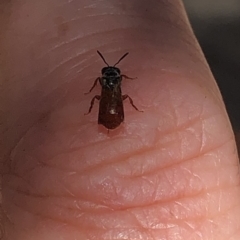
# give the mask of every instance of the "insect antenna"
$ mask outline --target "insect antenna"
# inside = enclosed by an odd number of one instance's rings
[[[126,57],[129,53],[128,52],[124,54],[118,61],[114,66],[115,67],[122,59]]]
[[[109,66],[109,65],[104,58],[102,54],[98,51],[97,52],[100,56],[106,65]]]

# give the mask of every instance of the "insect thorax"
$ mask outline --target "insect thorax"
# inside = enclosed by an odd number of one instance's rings
[[[106,67],[102,69],[102,74],[101,83],[102,87],[105,87],[113,90],[121,84],[121,79],[120,70],[118,68],[114,67]]]

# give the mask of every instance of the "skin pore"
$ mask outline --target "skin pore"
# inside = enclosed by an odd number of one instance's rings
[[[221,240],[240,240],[240,207],[239,166],[235,141],[222,98],[210,70],[192,31],[181,1],[130,1],[24,0],[0,2],[0,37],[1,123],[0,127],[2,139],[1,150],[2,194],[1,207],[1,232],[3,240],[67,240],[102,239]],[[92,96],[100,94],[101,89],[99,85],[88,95],[84,95],[92,85],[95,79],[101,76],[101,69],[105,66],[97,53],[98,49],[112,66],[125,52],[130,53],[118,66],[123,74],[138,78],[133,80],[123,79],[121,93],[129,95],[143,112],[136,112],[126,99],[124,103],[125,121],[119,128],[109,132],[97,124],[98,104],[94,105],[91,114],[86,116]]]

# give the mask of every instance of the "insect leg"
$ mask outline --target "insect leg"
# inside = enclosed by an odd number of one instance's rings
[[[126,79],[129,79],[134,80],[132,79],[137,79],[137,77],[131,78],[133,77],[129,77],[125,75],[122,75],[120,76]]]
[[[95,101],[95,99],[100,100],[101,96],[100,95],[96,95],[96,97],[95,95],[91,101],[90,105],[89,110],[88,112],[83,115],[85,115],[89,114],[91,111]]]
[[[94,83],[90,90],[88,91],[90,92],[84,93],[85,95],[91,92],[97,84],[98,81],[100,81],[100,77],[98,77],[94,82]]]
[[[122,98],[123,101],[128,98],[130,102],[130,103],[137,111],[142,112],[144,111],[139,110],[134,104],[132,98],[127,95],[123,95]]]

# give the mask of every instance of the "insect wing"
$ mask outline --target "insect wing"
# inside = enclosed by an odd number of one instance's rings
[[[113,129],[117,127],[123,122],[124,118],[124,113],[122,97],[120,88],[118,91],[114,92],[108,89],[104,88],[103,87],[102,91],[99,109],[98,125],[99,123],[109,129]]]

